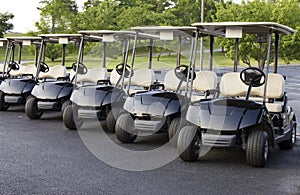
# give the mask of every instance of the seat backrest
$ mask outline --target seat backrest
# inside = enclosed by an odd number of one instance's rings
[[[176,91],[178,87],[180,82],[182,81],[176,77],[175,72],[173,68],[172,70],[168,71],[165,76],[164,81],[164,85],[166,90]],[[184,80],[181,85],[180,90],[184,90],[186,86],[186,82]]]
[[[41,72],[40,71],[39,78],[42,79],[48,78],[51,79],[56,79],[60,77],[66,77],[66,67],[61,65],[55,65],[57,66],[49,67],[49,71],[47,73]]]
[[[97,68],[88,69],[87,73],[83,75],[78,74],[77,81],[78,82],[88,82],[97,83],[97,81],[102,80],[107,80],[108,78],[108,73],[106,68],[101,67],[97,67]],[[72,80],[72,77],[71,78]]]
[[[268,76],[268,82],[266,92],[266,98],[279,98],[283,97],[284,93],[285,83],[285,81],[282,75],[275,73],[269,73]],[[264,85],[260,87],[259,88],[259,92],[260,92],[259,96],[263,97],[264,93],[264,87],[266,85]]]
[[[151,84],[152,86],[155,76],[155,74],[153,70],[151,69],[138,69],[134,71],[134,74],[132,78],[131,79],[131,85],[133,85],[145,87],[150,87]]]
[[[3,72],[4,66],[4,64],[0,64],[0,72]]]
[[[225,96],[232,96],[232,97],[245,95],[247,94],[248,86],[241,81],[240,77],[240,73],[236,72],[231,72],[223,75],[220,82],[220,93]]]
[[[121,76],[121,75],[118,74],[116,70],[117,69],[113,69],[113,71],[111,73],[110,77],[110,81],[112,85],[116,85],[119,80]],[[128,84],[129,78],[124,78],[124,84]],[[119,84],[121,84],[120,82]]]
[[[197,73],[196,76],[195,80],[193,82],[193,90],[204,92],[208,90],[215,89],[216,89],[217,85],[217,74],[215,72],[211,71],[201,71]]]
[[[25,65],[20,65],[20,69],[18,70],[11,70],[10,73],[11,76],[21,76],[27,74],[29,75],[30,74],[34,76],[36,76],[36,73],[37,69],[35,65],[29,65],[23,66]]]

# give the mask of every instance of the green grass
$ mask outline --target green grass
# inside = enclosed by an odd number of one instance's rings
[[[169,55],[166,53],[161,56],[159,61],[157,61],[157,55],[155,53],[152,61],[152,65],[153,69],[170,69],[175,67],[177,62],[177,55]],[[213,64],[215,68],[216,67],[233,66],[233,61],[227,57],[226,57],[224,53],[220,52],[214,52],[214,60]],[[102,66],[103,62],[101,57],[97,58],[88,56],[85,56],[84,63],[88,68],[90,68]],[[134,63],[135,68],[144,68],[148,67],[148,58],[147,54],[137,54],[135,61],[135,65]],[[121,56],[117,58],[107,58],[107,69],[113,69],[118,64],[122,62]],[[70,66],[77,61],[77,54],[75,53],[66,57],[66,66]],[[27,61],[33,61],[35,56],[26,50],[22,50],[24,51],[22,55],[22,60]],[[204,53],[204,61],[203,65],[206,70],[209,66],[209,62],[210,58],[209,53]],[[50,66],[61,65],[61,57],[52,62],[48,59],[46,59],[46,63]],[[0,51],[0,62],[4,60],[5,48],[1,46]],[[181,58],[181,64],[188,64],[188,55],[183,55]],[[196,63],[196,67],[200,67],[199,58],[200,60],[199,54],[197,54]],[[131,65],[131,54],[128,58],[127,64]],[[291,64],[300,64],[300,61],[292,61]],[[284,64],[283,60],[279,60],[279,64]],[[241,62],[240,63],[241,66],[248,66]],[[27,62],[24,64],[29,64],[33,62]],[[253,65],[257,64],[253,60]]]

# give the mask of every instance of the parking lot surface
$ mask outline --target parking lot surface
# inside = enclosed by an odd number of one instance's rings
[[[46,113],[41,120],[29,120],[24,113],[24,106],[11,107],[8,112],[0,112],[0,194],[300,194],[300,136],[293,150],[280,150],[276,147],[270,154],[267,166],[263,168],[254,168],[247,165],[244,151],[237,149],[214,149],[195,163],[185,163],[178,158],[162,167],[147,171],[126,171],[111,166],[97,158],[88,148],[77,131],[69,131],[63,126],[61,115],[57,113]],[[288,92],[289,100],[295,111],[299,122],[300,118],[300,66],[287,66],[279,68],[279,72],[286,76],[286,91]],[[167,135],[154,135],[147,138],[140,138],[132,145],[121,144],[122,147],[135,150],[148,150],[164,144],[167,140]],[[108,134],[109,138],[118,143],[113,134]],[[106,154],[110,156],[112,151],[107,148]],[[174,152],[174,148],[168,149]],[[121,156],[118,161],[122,162]]]

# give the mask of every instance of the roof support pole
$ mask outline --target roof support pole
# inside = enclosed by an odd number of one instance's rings
[[[276,73],[277,73],[278,65],[278,61],[279,47],[279,43],[280,37],[278,33],[276,33],[275,36],[275,42],[274,57],[274,67],[273,72]]]
[[[41,62],[45,62],[45,50],[46,44],[44,40],[45,39],[42,39],[40,49],[39,55],[37,63],[37,69],[35,79],[36,82],[38,82],[39,75],[40,69],[40,64]]]
[[[209,70],[212,71],[213,69],[213,63],[214,49],[214,36],[211,35],[210,38],[210,59]]]
[[[39,56],[40,45],[38,44],[36,44],[35,53],[35,64],[37,67],[37,64]]]
[[[106,68],[106,64],[107,50],[107,45],[108,47],[107,42],[103,42],[103,68]]]
[[[23,44],[21,43],[19,43],[18,57],[18,64],[22,63],[21,62],[22,54],[22,50]]]
[[[181,53],[182,39],[180,35],[178,38],[178,42],[177,57],[177,64],[175,65],[179,66],[181,62]]]
[[[264,90],[263,103],[265,106],[266,100],[266,94],[268,82],[268,76],[269,72],[270,60],[271,47],[272,43],[272,31],[271,29],[268,35],[268,42],[267,55],[267,59],[266,64],[267,68],[266,72],[265,81]]]
[[[152,39],[150,39],[149,48],[149,55],[148,53],[149,57],[148,55],[149,63],[148,68],[151,69],[152,67],[153,53],[153,48],[154,40]]]
[[[239,55],[238,57],[239,49],[239,40],[241,39],[237,38],[236,39],[235,43],[235,47],[234,62],[234,67],[233,71],[236,72],[237,72],[237,68],[239,64]]]
[[[68,45],[64,44],[61,46],[63,46],[62,53],[62,66],[65,66],[66,50],[66,46]]]
[[[83,59],[84,45],[84,36],[82,36],[81,39],[79,49],[79,53],[77,58],[76,71],[75,70],[76,74],[75,72],[74,84],[78,83],[77,82],[77,79],[79,63],[81,63]]]
[[[136,51],[138,38],[139,34],[137,31],[134,39],[134,42],[132,52],[131,66],[130,70],[131,68],[130,72],[128,85],[129,85],[127,90],[127,94],[131,94],[129,92],[131,83],[131,79],[133,75],[132,76],[133,72],[133,68],[135,60]],[[122,82],[122,86],[124,86],[124,79],[125,71],[126,67],[124,65],[123,73],[122,78],[123,76]]]
[[[8,59],[8,55],[10,55],[8,53],[11,48],[11,46],[9,42],[9,40],[7,43],[5,55],[4,61],[4,65],[2,75],[3,79],[4,78],[7,71],[6,72],[7,67],[6,67]]]

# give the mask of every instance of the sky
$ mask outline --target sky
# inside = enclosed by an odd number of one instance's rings
[[[25,33],[29,31],[36,30],[35,25],[34,27],[35,22],[39,21],[39,12],[37,9],[40,0],[0,0],[0,13],[10,12],[11,13],[15,15],[14,19],[10,21],[10,22],[14,24],[14,29],[11,31],[16,32],[20,32]],[[79,8],[79,11],[82,10],[83,3],[87,0],[75,0]]]

